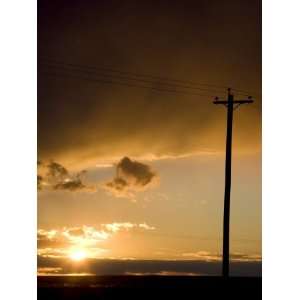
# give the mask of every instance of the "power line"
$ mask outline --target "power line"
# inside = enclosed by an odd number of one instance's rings
[[[164,77],[147,74],[132,72],[124,71],[106,67],[96,66],[85,65],[70,63],[65,62],[56,60],[55,59],[42,57],[40,60],[51,62],[55,64],[61,65],[61,64],[75,67],[88,69],[95,70],[99,70],[111,72],[116,73],[132,75],[132,76],[139,77],[151,78],[153,79],[160,80],[168,82],[178,82],[187,84],[195,86],[202,86],[213,87],[219,89],[223,89],[228,87],[210,84],[202,83],[198,83],[190,81]]]
[[[147,74],[132,72],[105,67],[76,64],[73,63],[60,61],[52,58],[40,57],[40,61],[49,64],[80,69],[84,70],[88,70],[96,72],[106,72],[115,73],[128,76],[126,79],[129,79],[128,75],[136,78],[130,78],[130,79],[139,81],[151,79],[164,81],[166,85],[167,83],[169,86],[171,82],[172,85],[177,85],[180,83],[185,84],[190,86],[180,86],[183,88],[187,88],[205,90],[199,86],[206,87],[210,87],[216,89],[223,89],[228,87],[226,86],[216,85],[212,84],[202,83],[172,78],[163,77]],[[236,92],[236,94],[247,96],[250,94],[254,95],[257,94],[247,91],[233,88],[232,90]],[[208,91],[215,92],[220,92],[212,89],[207,89]]]
[[[213,95],[202,94],[176,90],[160,88],[151,86],[147,86],[139,85],[123,82],[121,82],[106,80],[95,78],[78,76],[70,74],[62,73],[50,73],[44,72],[45,75],[55,77],[64,77],[64,78],[68,77],[80,80],[84,80],[86,81],[98,83],[113,84],[126,86],[131,87],[147,89],[153,90],[161,92],[166,92],[178,94],[192,95],[195,96],[204,96],[209,97]]]
[[[131,81],[135,81],[144,83],[155,84],[163,85],[175,88],[179,88],[186,89],[203,91],[219,93],[221,92],[219,90],[215,90],[204,88],[193,86],[184,85],[171,83],[167,82],[163,82],[153,81],[141,78],[127,76],[111,74],[107,74],[100,73],[97,71],[86,70],[78,69],[71,69],[75,67],[69,67],[65,65],[56,66],[56,65],[45,63],[47,67],[59,69],[60,67],[61,69],[73,72],[77,72],[85,74],[85,73],[90,74],[96,75],[103,76],[115,79],[123,79]]]

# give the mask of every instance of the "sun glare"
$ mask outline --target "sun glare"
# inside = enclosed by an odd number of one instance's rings
[[[84,260],[87,256],[87,255],[86,251],[85,251],[81,249],[76,249],[71,252],[69,256],[70,258],[71,259],[75,261],[80,261]]]

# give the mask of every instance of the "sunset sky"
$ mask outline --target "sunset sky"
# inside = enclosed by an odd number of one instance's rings
[[[73,273],[79,270],[66,267],[65,261],[81,264],[86,260],[91,265],[78,271],[90,274],[92,265],[103,259],[138,260],[157,260],[219,262],[222,248],[222,236],[226,123],[226,108],[212,103],[215,96],[226,97],[226,87],[236,88],[235,99],[245,99],[249,93],[255,100],[254,104],[241,106],[234,112],[231,214],[231,253],[233,262],[259,262],[261,258],[261,20],[260,1],[216,1],[71,1],[44,1],[38,0],[38,249],[40,274],[56,273]],[[179,93],[159,91],[162,87],[162,77],[200,83],[201,89],[178,89],[179,80],[167,87]],[[128,77],[140,78],[138,85],[150,86],[154,89],[131,86],[133,80]],[[138,272],[149,272],[149,268],[139,267]],[[144,74],[150,77],[137,77],[132,74]],[[166,267],[157,267],[159,273]]]

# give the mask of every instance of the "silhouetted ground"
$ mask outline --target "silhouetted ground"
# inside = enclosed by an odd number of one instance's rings
[[[261,299],[262,285],[261,278],[232,277],[228,279],[224,279],[220,277],[188,276],[87,276],[83,277],[75,276],[71,277],[57,276],[38,277],[38,300],[45,300],[50,299],[54,300],[67,299],[77,300],[78,299],[90,300],[99,299],[199,299],[219,299],[220,296],[224,299],[237,299],[241,300],[248,299]]]

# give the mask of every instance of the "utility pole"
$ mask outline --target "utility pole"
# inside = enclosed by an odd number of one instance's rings
[[[220,100],[217,96],[213,102],[213,103],[218,105],[219,104],[225,105],[227,108],[227,126],[226,149],[226,153],[225,176],[225,184],[224,205],[223,228],[223,250],[222,273],[223,277],[229,277],[229,269],[230,249],[229,245],[230,219],[230,202],[231,180],[231,171],[232,149],[232,134],[233,114],[234,110],[239,106],[243,104],[248,104],[253,103],[252,97],[250,97],[246,100],[234,100],[234,96],[231,92],[230,87],[228,90],[228,100]]]

